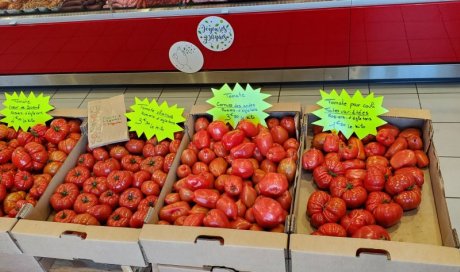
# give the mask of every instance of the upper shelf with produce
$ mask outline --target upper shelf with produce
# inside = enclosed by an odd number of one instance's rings
[[[183,16],[238,13],[264,12],[343,7],[378,5],[386,5],[408,3],[447,2],[455,0],[288,0],[270,1],[232,0],[0,0],[0,25],[28,24],[62,22],[137,18]]]

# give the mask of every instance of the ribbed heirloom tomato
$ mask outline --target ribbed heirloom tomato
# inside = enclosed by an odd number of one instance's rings
[[[50,199],[50,203],[54,210],[58,211],[72,208],[73,205],[79,193],[79,189],[77,185],[73,183],[63,183],[58,186],[53,194]]]
[[[307,207],[307,215],[312,218],[310,222],[314,227],[318,227],[326,223],[335,223],[339,221],[346,213],[346,205],[345,201],[337,197],[332,197],[327,193],[323,191],[314,191],[310,196],[308,200]]]

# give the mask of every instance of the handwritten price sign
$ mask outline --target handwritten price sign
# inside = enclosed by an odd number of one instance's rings
[[[126,113],[126,115],[129,119],[128,126],[130,127],[130,131],[135,131],[139,137],[143,134],[149,139],[156,135],[157,139],[160,141],[167,138],[174,139],[174,133],[184,129],[177,124],[185,121],[183,114],[184,108],[179,108],[175,105],[169,107],[167,102],[165,101],[159,106],[155,100],[149,102],[147,98],[141,100],[136,97],[135,100],[135,104],[131,106],[132,112]]]
[[[237,125],[240,120],[247,119],[256,124],[260,124],[265,125],[265,119],[269,115],[263,111],[272,105],[263,100],[271,96],[260,92],[260,89],[254,89],[248,84],[245,89],[237,83],[233,90],[226,84],[220,89],[212,89],[214,97],[206,101],[215,107],[207,112],[212,115],[214,120],[219,120],[228,123],[234,127]]]
[[[322,99],[317,104],[323,107],[323,108],[312,113],[322,118],[312,124],[323,126],[323,131],[333,130],[342,132],[347,139],[354,133],[361,139],[365,137],[369,134],[376,135],[377,131],[376,128],[386,123],[387,122],[378,117],[378,116],[389,111],[382,107],[383,100],[383,96],[375,97],[373,93],[364,98],[358,89],[351,98],[344,89],[339,96],[335,90],[332,90],[329,94],[320,90]]]
[[[50,96],[43,96],[42,93],[37,96],[32,92],[27,96],[21,91],[19,95],[15,92],[11,95],[5,92],[6,100],[2,103],[5,107],[0,113],[5,116],[1,121],[7,123],[8,127],[13,127],[17,132],[20,128],[26,132],[31,127],[37,124],[43,124],[53,117],[46,113],[55,108],[49,104]]]

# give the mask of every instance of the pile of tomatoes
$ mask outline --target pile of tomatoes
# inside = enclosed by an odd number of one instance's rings
[[[424,172],[420,169],[429,165],[429,159],[423,151],[423,143],[420,129],[408,128],[402,130],[388,123],[378,128],[377,136],[370,135],[361,140],[352,136],[347,140],[343,136],[328,132],[321,132],[322,127],[314,127],[314,136],[312,142],[312,148],[304,152],[302,156],[302,168],[313,172],[313,180],[319,190],[312,193],[307,204],[307,215],[310,219],[311,225],[318,229],[312,234],[321,235],[390,240],[390,236],[386,229],[397,224],[402,217],[404,211],[416,209],[421,202],[421,191],[424,180]]]
[[[173,187],[173,191],[166,196],[165,205],[159,212],[160,224],[170,224],[186,226],[199,226],[253,230],[266,230],[283,232],[285,220],[290,208],[292,198],[289,188],[295,177],[298,154],[299,143],[296,137],[296,127],[294,118],[290,116],[279,118],[270,117],[266,121],[268,127],[253,124],[250,120],[241,120],[235,129],[221,121],[210,121],[204,117],[198,117],[194,124],[195,132],[188,147],[184,150],[180,157],[181,163],[176,172],[178,180]]]
[[[50,199],[50,204],[57,212],[54,217],[54,222],[71,223],[90,225],[104,225],[118,227],[126,227],[141,228],[149,208],[154,206],[157,200],[180,145],[183,133],[175,133],[174,140],[165,140],[158,142],[155,137],[148,140],[137,138],[135,134],[130,134],[130,140],[126,142],[92,149],[87,148],[87,153],[81,154],[78,159],[77,165],[68,172],[63,183],[58,186]]]
[[[62,118],[58,118],[51,121],[50,125],[41,124],[35,125],[28,131],[17,131],[0,123],[0,216],[6,215],[10,217],[15,217],[20,209],[27,203],[34,205],[44,192],[52,178],[61,166],[80,138],[80,120],[76,119],[68,120]]]

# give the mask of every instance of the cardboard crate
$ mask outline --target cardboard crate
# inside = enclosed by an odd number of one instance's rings
[[[64,181],[65,176],[69,170],[75,166],[79,155],[86,152],[86,146],[88,141],[87,137],[82,137],[82,141],[77,145],[61,168],[63,170],[60,175],[56,175],[49,187],[52,189],[42,196],[36,208],[21,219],[12,230],[12,234],[17,241],[23,252],[30,255],[50,258],[65,259],[71,260],[75,259],[90,260],[97,263],[101,263],[141,267],[146,267],[147,265],[138,242],[141,229],[103,226],[89,226],[76,224],[52,222],[54,212],[49,204],[49,200],[56,187]],[[179,155],[173,163],[172,168],[179,163]]]
[[[422,189],[422,201],[420,207],[416,210],[404,212],[401,223],[388,229],[392,241],[372,240],[308,235],[313,231],[306,214],[306,205],[310,194],[316,190],[313,184],[312,174],[302,170],[298,184],[295,208],[290,239],[290,252],[292,260],[291,272],[308,270],[315,271],[423,271],[460,271],[460,254],[458,241],[454,230],[452,230],[445,198],[443,184],[435,148],[432,141],[433,130],[430,113],[423,110],[395,109],[381,117],[389,123],[395,125],[400,128],[415,127],[422,129],[425,148],[430,160],[430,165],[425,171],[425,182]],[[303,142],[305,149],[310,149],[312,130],[307,128],[307,134]],[[312,114],[307,114],[304,118],[307,127],[318,118]]]
[[[209,271],[212,267],[213,271],[228,271],[221,267],[231,268],[240,271],[254,271],[275,272],[286,271],[286,258],[288,242],[288,233],[257,232],[251,231],[202,227],[172,226],[155,224],[158,220],[157,216],[143,226],[140,238],[140,242],[148,262],[160,271]],[[291,103],[284,104],[275,104],[267,112],[272,116],[279,117],[289,115],[295,117],[297,121],[297,127],[300,128],[301,104]],[[194,133],[194,122],[197,117],[206,115],[206,111],[211,108],[206,105],[192,107],[190,116],[187,120],[187,132],[183,140],[187,145]],[[159,200],[160,205],[154,208],[161,209],[167,193],[171,192],[173,185],[177,178],[175,174],[169,177],[164,187],[169,189],[161,193]],[[185,147],[178,152],[179,155]]]
[[[10,232],[17,222],[19,217],[14,218],[0,217],[0,254],[20,254],[22,253],[15,242],[11,236]],[[54,110],[49,112],[50,115],[54,117],[79,118],[86,118],[86,111],[78,109],[60,109],[58,110]],[[21,214],[20,212],[18,216]]]

